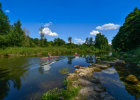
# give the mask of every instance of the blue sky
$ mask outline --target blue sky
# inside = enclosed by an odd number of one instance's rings
[[[19,19],[20,19],[22,23],[22,27],[24,27],[30,31],[30,36],[34,38],[40,38],[39,29],[42,26],[46,25],[44,30],[43,31],[45,35],[46,33],[45,37],[49,40],[53,40],[55,38],[59,37],[67,41],[67,39],[70,35],[75,43],[84,41],[86,37],[91,37],[95,38],[95,33],[96,35],[99,31],[103,34],[108,38],[109,42],[111,42],[112,38],[116,35],[119,29],[119,26],[123,25],[125,18],[129,13],[133,11],[135,7],[136,7],[140,8],[140,0],[0,0],[2,4],[3,11],[8,15],[10,20],[12,24]]]

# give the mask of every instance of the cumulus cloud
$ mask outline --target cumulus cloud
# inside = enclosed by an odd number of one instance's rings
[[[85,42],[86,41],[78,38],[73,39],[77,42],[75,43],[80,43],[81,44]]]
[[[96,29],[101,30],[108,30],[117,29],[121,26],[120,25],[111,23],[107,23],[109,24],[105,24],[101,26],[97,26]]]
[[[96,35],[100,33],[99,31],[93,30],[94,31],[90,32],[90,35]]]
[[[10,10],[5,10],[6,13],[10,13]]]
[[[52,22],[48,22],[50,23],[46,23],[44,26],[44,27],[48,27],[53,24],[52,23]]]
[[[59,35],[55,32],[51,32],[53,31],[48,27],[53,24],[51,23],[53,22],[49,22],[49,23],[44,24],[44,26],[40,31],[39,33],[43,33],[45,35],[53,36],[57,36]]]
[[[57,36],[59,35],[55,32],[52,32],[50,28],[46,27],[42,29],[42,33],[46,35],[53,36]]]

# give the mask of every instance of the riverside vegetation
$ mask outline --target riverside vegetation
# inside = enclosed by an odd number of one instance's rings
[[[40,28],[40,39],[36,38],[31,38],[29,32],[30,31],[25,28],[22,28],[22,24],[21,24],[20,20],[19,20],[12,25],[10,25],[10,22],[7,15],[3,12],[1,2],[0,5],[0,56],[47,56],[48,52],[52,53],[52,55],[62,55],[71,54],[75,52],[77,52],[83,54],[88,52],[89,53],[105,52],[110,50],[110,46],[108,45],[108,41],[106,37],[100,33],[100,34],[97,35],[95,40],[94,42],[92,37],[88,38],[86,38],[86,40],[84,44],[74,44],[72,40],[72,37],[68,37],[68,43],[66,43],[63,39],[57,38],[56,38],[52,41],[47,41],[47,39],[42,31],[43,27]]]

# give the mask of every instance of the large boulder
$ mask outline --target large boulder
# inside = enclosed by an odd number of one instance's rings
[[[128,75],[126,78],[126,80],[127,82],[135,84],[138,83],[138,80],[135,75]]]

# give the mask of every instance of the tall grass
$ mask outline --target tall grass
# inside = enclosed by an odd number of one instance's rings
[[[78,52],[80,54],[87,54],[91,53],[106,52],[103,50],[88,48],[74,48],[58,47],[43,47],[45,48],[41,47],[43,48],[39,47],[30,48],[28,47],[8,47],[4,49],[0,49],[0,56],[47,56],[49,51],[52,55],[62,55],[75,54],[73,53]]]

